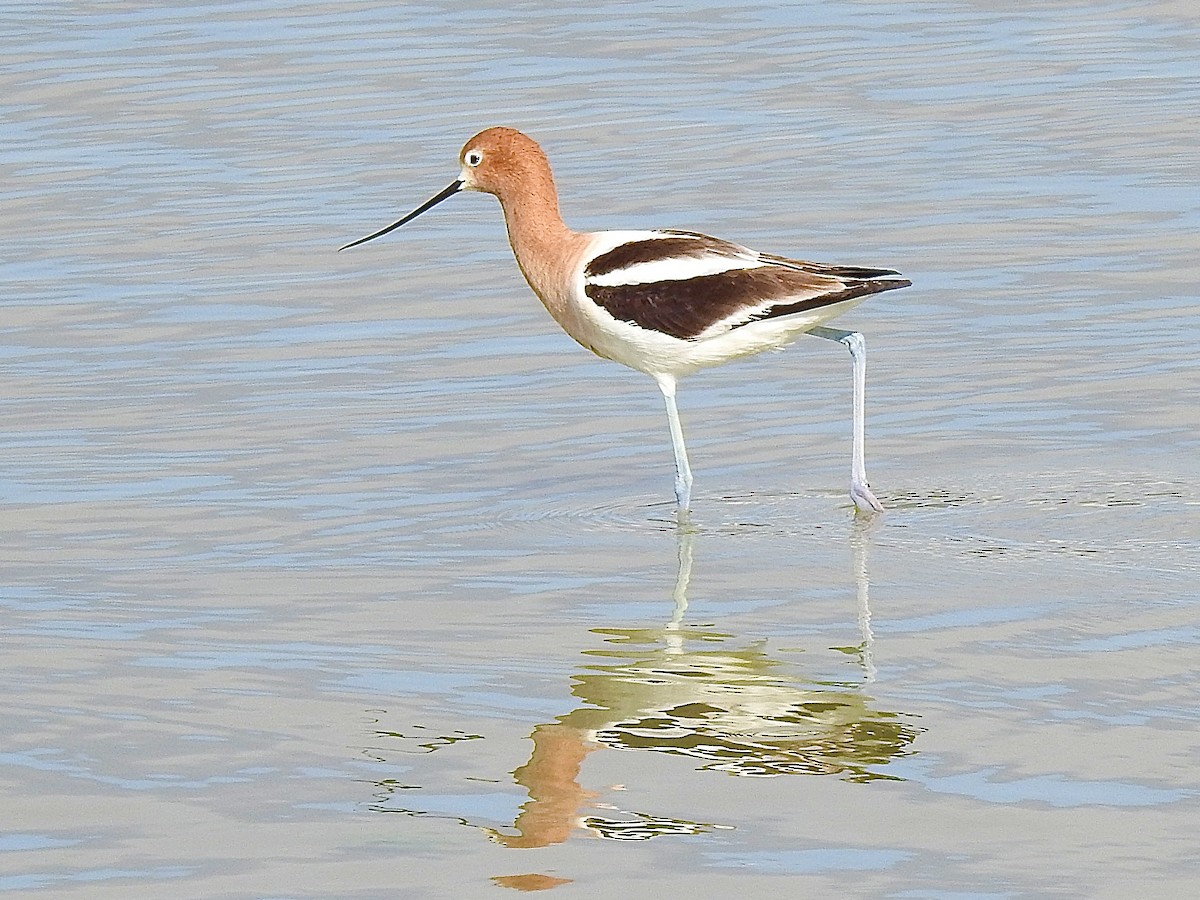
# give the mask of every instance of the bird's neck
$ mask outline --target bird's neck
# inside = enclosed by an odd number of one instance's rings
[[[519,266],[531,287],[557,318],[569,287],[568,274],[587,237],[570,230],[562,219],[559,210],[557,196],[551,179],[534,191],[527,191],[517,198],[500,197],[510,243]]]

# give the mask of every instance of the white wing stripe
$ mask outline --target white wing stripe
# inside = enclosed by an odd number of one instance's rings
[[[762,267],[764,263],[754,259],[736,258],[724,255],[712,254],[699,257],[674,257],[639,263],[599,275],[586,278],[588,284],[605,287],[624,286],[672,281],[681,281],[734,270],[742,270]]]

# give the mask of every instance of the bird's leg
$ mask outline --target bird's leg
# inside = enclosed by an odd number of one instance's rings
[[[675,492],[680,513],[688,511],[690,501],[690,493],[693,480],[687,456],[682,429],[675,400],[676,388],[676,379],[670,375],[654,375],[656,382],[665,400],[676,466],[675,483]]]
[[[845,345],[851,354],[853,366],[853,429],[852,468],[850,494],[857,510],[867,513],[882,511],[882,505],[869,488],[865,468],[865,381],[866,359],[865,341],[862,335],[856,332],[828,328],[819,326],[807,332],[818,337],[837,341]]]

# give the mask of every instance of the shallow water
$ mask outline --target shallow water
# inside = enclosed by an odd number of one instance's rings
[[[41,897],[457,897],[545,889],[599,896],[1123,897],[1192,895],[1200,881],[1193,836],[1200,807],[1197,589],[1200,561],[1200,381],[1196,361],[1199,38],[1191,5],[1050,3],[1014,14],[980,3],[476,5],[259,3],[10,5],[0,13],[0,331],[0,619],[2,654],[0,892]],[[875,298],[841,321],[868,336],[868,467],[887,514],[856,522],[848,504],[849,362],[821,340],[687,379],[679,396],[697,481],[692,528],[674,527],[666,418],[651,381],[589,356],[560,334],[520,281],[491,198],[460,196],[398,234],[339,255],[334,248],[393,220],[451,180],[464,138],[498,122],[527,129],[554,160],[567,221],[584,228],[663,226],[701,229],[778,253],[901,269],[915,287]]]

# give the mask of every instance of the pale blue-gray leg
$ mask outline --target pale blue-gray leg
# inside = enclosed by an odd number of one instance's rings
[[[687,456],[682,429],[675,400],[676,388],[676,378],[670,375],[661,374],[653,376],[665,400],[676,466],[675,483],[675,492],[679,510],[684,513],[688,510],[690,502],[690,493],[693,479]]]
[[[818,326],[807,332],[821,338],[838,341],[846,346],[851,354],[853,366],[853,429],[852,468],[850,494],[857,509],[868,513],[882,511],[882,505],[870,490],[865,472],[865,379],[866,359],[865,340],[860,333]]]

